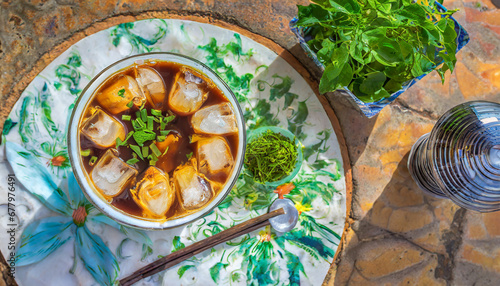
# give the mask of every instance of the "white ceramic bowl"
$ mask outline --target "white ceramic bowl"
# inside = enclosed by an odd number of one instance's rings
[[[246,130],[242,112],[238,102],[234,94],[224,81],[214,72],[209,67],[194,59],[178,54],[162,52],[136,55],[123,59],[112,64],[95,76],[82,92],[73,110],[69,125],[68,136],[69,156],[75,176],[87,199],[98,209],[103,213],[114,220],[122,224],[137,228],[155,230],[171,228],[183,225],[191,222],[207,214],[220,203],[221,203],[231,190],[237,179],[243,166],[246,142]],[[215,85],[222,91],[231,104],[236,116],[239,135],[237,153],[234,167],[225,185],[215,198],[202,208],[196,212],[180,218],[164,221],[157,221],[136,217],[121,210],[108,203],[91,182],[89,176],[85,170],[80,155],[80,136],[78,131],[82,118],[82,114],[90,103],[93,94],[109,76],[136,63],[147,60],[152,61],[156,60],[174,62],[191,67],[205,75],[212,80]]]

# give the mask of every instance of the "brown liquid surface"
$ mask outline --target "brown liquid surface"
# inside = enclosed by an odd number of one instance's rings
[[[169,151],[166,156],[168,156],[168,160],[172,160],[175,167],[171,170],[162,170],[168,174],[171,180],[175,168],[188,162],[187,155],[191,153],[195,154],[196,143],[189,143],[189,137],[195,133],[190,123],[191,116],[180,116],[176,114],[176,118],[166,126],[165,130],[173,130],[170,134],[175,133],[180,135],[179,148],[173,153]],[[129,190],[135,187],[135,179],[131,179],[123,192],[117,196],[113,198],[111,204],[121,210],[134,216],[141,217],[146,217],[143,213],[141,207],[136,204]],[[166,101],[170,91],[174,84],[175,76],[184,67],[176,63],[160,61],[156,61],[155,64],[148,63],[144,64],[153,68],[162,76],[166,86]],[[80,134],[80,142],[81,150],[91,149],[91,156],[82,157],[86,172],[90,174],[93,168],[88,162],[93,155],[99,158],[105,153],[107,149],[100,149],[91,141],[84,136]],[[229,101],[224,94],[207,78],[202,76],[204,80],[208,83],[209,94],[207,99],[201,108]],[[95,97],[96,94],[107,87],[114,77],[121,75],[129,75],[135,78],[135,71],[133,67],[126,69],[114,74],[94,93],[92,101],[84,113],[86,119],[90,114],[90,107],[98,107],[100,106]],[[168,220],[184,216],[194,211],[185,211],[180,204],[178,196],[176,196],[176,200],[167,213],[165,218]],[[122,115],[134,115],[138,109],[134,107],[130,109],[115,115],[108,113],[120,122],[126,127],[126,132],[134,130],[130,121],[122,121]],[[234,159],[236,158],[238,145],[238,134],[234,134],[225,136]],[[121,146],[116,149],[119,151],[119,157],[125,161],[133,158],[132,151],[129,147]],[[141,160],[134,165],[138,171],[138,178],[150,165],[146,162]],[[226,177],[217,177],[212,179],[225,184],[228,178]],[[150,116],[152,107],[146,102],[145,108]],[[164,103],[163,113],[168,112],[173,112],[169,110],[168,105]],[[132,136],[127,142],[131,144],[137,145]],[[219,192],[215,192],[212,198],[217,196]],[[157,128],[157,123],[155,123],[155,131]],[[160,168],[159,164],[155,165]]]

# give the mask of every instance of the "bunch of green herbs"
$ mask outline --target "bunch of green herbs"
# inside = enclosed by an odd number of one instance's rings
[[[332,91],[346,87],[364,102],[373,102],[388,97],[412,79],[435,69],[444,83],[444,75],[447,70],[453,71],[456,61],[455,53],[457,47],[456,40],[455,23],[450,17],[455,11],[439,12],[435,4],[415,3],[409,0],[313,0],[314,4],[307,6],[298,6],[298,19],[296,26],[303,27],[305,34],[313,38],[307,42],[316,55],[325,68],[319,87],[321,93]],[[444,64],[436,69],[440,63]]]
[[[270,129],[265,132],[258,135],[247,144],[244,164],[247,170],[251,172],[255,181],[264,184],[262,183],[277,181],[289,175],[293,170],[297,160],[298,152],[296,144],[290,139],[281,134],[272,132]]]

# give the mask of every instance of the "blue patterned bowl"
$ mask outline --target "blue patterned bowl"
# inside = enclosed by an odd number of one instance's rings
[[[401,94],[429,73],[433,71],[433,68],[420,76],[409,81],[398,91],[394,93],[389,97],[379,100],[380,101],[366,103],[357,98],[346,86],[342,91],[350,96],[354,100],[356,104],[363,113],[363,114],[369,118],[374,116],[379,113],[382,109],[393,101]],[[321,70],[324,71],[325,67],[319,60],[315,52],[311,49],[307,43],[312,37],[307,33],[307,29],[296,25],[298,18],[293,18],[290,22],[291,31],[293,32],[298,39],[301,46],[306,53]],[[457,52],[465,46],[469,42],[470,38],[465,29],[452,17],[449,17],[455,22],[455,30],[457,34]],[[444,12],[448,10],[436,1],[435,4],[440,12]]]

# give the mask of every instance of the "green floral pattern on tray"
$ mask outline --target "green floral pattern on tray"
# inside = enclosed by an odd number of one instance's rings
[[[145,285],[197,284],[202,285],[318,285],[324,279],[339,243],[345,217],[345,184],[339,146],[329,120],[319,101],[304,79],[285,61],[264,46],[229,30],[190,21],[156,19],[121,24],[83,39],[61,55],[37,76],[23,93],[6,122],[3,132],[4,163],[0,167],[2,174],[15,173],[17,181],[16,202],[17,236],[16,254],[18,258],[17,281],[22,285],[79,285],[109,285],[147,263],[265,212],[278,195],[291,199],[299,210],[299,224],[289,233],[277,233],[268,227],[223,244],[194,257],[175,267],[141,282]],[[208,215],[187,226],[165,231],[145,232],[121,226],[101,214],[85,199],[74,179],[68,160],[66,136],[66,126],[76,99],[89,80],[106,66],[126,56],[155,51],[177,52],[199,59],[217,72],[232,89],[241,105],[248,131],[264,126],[279,126],[293,132],[304,146],[304,163],[293,183],[296,188],[285,194],[274,193],[272,188],[257,184],[244,171],[228,197]],[[7,210],[7,188],[1,187],[0,207]],[[1,227],[6,228],[6,213],[0,213],[2,221]],[[6,244],[0,246],[3,254],[8,253]]]

